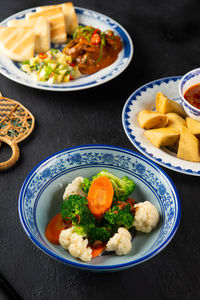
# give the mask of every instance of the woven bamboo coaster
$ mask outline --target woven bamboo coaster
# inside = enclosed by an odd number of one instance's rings
[[[10,159],[5,162],[0,163],[0,170],[5,170],[9,168],[15,164],[19,158],[20,153],[19,148],[17,144],[25,139],[30,135],[34,128],[35,122],[34,116],[23,106],[18,102],[8,98],[3,97],[0,93],[0,147],[2,142],[7,144],[11,147],[12,151],[12,155]]]

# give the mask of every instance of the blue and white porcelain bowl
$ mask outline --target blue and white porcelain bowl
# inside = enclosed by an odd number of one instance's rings
[[[179,86],[179,91],[183,106],[185,111],[188,116],[199,121],[200,121],[200,109],[197,108],[191,105],[184,97],[185,92],[191,87],[197,84],[200,84],[200,67],[189,72],[185,75],[184,75],[180,81]]]
[[[157,254],[166,247],[173,237],[178,227],[181,213],[181,208],[179,198],[175,186],[163,170],[150,160],[139,154],[129,150],[114,146],[100,145],[85,145],[61,151],[49,157],[37,165],[26,178],[20,192],[18,206],[20,219],[25,232],[35,245],[47,254],[59,261],[78,268],[94,271],[114,271],[128,268],[143,262],[149,259]],[[59,212],[60,207],[64,190],[67,184],[71,182],[76,176],[90,177],[94,175],[102,169],[106,169],[119,177],[126,175],[134,180],[136,184],[136,188],[132,196],[139,202],[147,200],[154,204],[160,213],[161,219],[159,224],[150,234],[140,233],[138,232],[132,242],[133,247],[130,253],[125,256],[118,256],[114,254],[109,254],[103,255],[94,259],[88,263],[83,262],[73,257],[60,246],[49,243],[45,237],[45,229],[51,218]]]

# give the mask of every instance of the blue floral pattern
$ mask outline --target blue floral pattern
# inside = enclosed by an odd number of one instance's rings
[[[139,162],[136,166],[137,172],[142,175],[143,174],[145,173],[145,167],[140,163]]]
[[[187,81],[193,78],[194,77],[199,75],[200,73],[200,69],[198,69],[188,74],[184,77],[182,82],[181,85],[181,90],[182,90]]]
[[[43,171],[42,172],[41,176],[44,178],[47,178],[51,176],[51,169],[47,168]]]
[[[185,102],[184,101],[183,106],[186,107],[189,111],[190,113],[196,116],[200,116],[200,111],[195,110],[195,108],[194,108],[190,105]]]
[[[104,154],[103,157],[103,161],[106,163],[112,163],[114,160],[114,158],[112,154]]]

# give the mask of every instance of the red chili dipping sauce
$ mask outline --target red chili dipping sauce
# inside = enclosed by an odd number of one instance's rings
[[[200,84],[196,84],[198,85],[195,85],[191,87],[185,92],[184,97],[191,105],[199,109],[200,109]]]

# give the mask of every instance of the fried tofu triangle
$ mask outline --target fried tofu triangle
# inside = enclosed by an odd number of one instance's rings
[[[144,111],[140,111],[138,115],[138,121],[141,128],[148,129],[158,128],[165,127],[168,121],[168,117],[166,115],[151,111],[147,110],[142,110]]]
[[[177,157],[186,160],[196,162],[200,162],[200,145],[199,140],[190,132],[191,131],[184,126],[183,126],[181,130],[179,145],[178,150]]]
[[[176,142],[178,139],[180,135],[178,131],[176,129],[165,127],[167,128],[162,128],[149,130],[145,131],[144,134],[154,146],[158,148],[162,146],[173,146]]]
[[[194,119],[187,117],[186,120],[187,128],[195,135],[200,135],[200,122]]]
[[[186,117],[186,113],[185,112],[180,104],[174,101],[167,98],[163,93],[159,92],[158,92],[156,96],[156,110],[160,113],[164,114],[172,112],[177,114],[183,117]]]
[[[180,134],[180,132],[182,128],[182,126],[186,126],[186,121],[181,117],[175,113],[167,113],[166,115],[168,118],[167,128],[168,127],[176,129]]]

